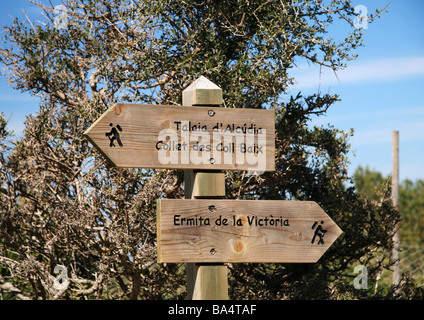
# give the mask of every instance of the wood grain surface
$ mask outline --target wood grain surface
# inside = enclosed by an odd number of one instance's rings
[[[229,262],[312,263],[317,261],[342,232],[330,217],[315,202],[307,201],[255,200],[219,200],[167,199],[157,201],[157,226],[158,262]],[[321,231],[314,235],[320,225]]]
[[[238,109],[232,109],[209,106],[205,107],[128,104],[119,103],[107,110],[84,134],[90,141],[110,162],[111,166],[126,168],[142,168],[226,170],[275,171],[275,129],[274,110]]]

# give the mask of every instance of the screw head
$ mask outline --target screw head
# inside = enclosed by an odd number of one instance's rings
[[[213,255],[217,252],[216,251],[215,248],[211,248],[210,250],[210,254]]]
[[[214,158],[210,158],[210,163],[213,164],[215,163],[215,159]]]
[[[208,113],[208,115],[212,117],[213,115],[214,117],[215,112],[213,110],[209,110]]]

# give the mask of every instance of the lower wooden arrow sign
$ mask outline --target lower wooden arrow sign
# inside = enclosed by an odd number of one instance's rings
[[[167,199],[157,201],[157,228],[158,262],[247,262],[290,263],[312,263],[317,261],[338,237],[343,232],[317,203],[309,201],[257,200],[221,200]]]

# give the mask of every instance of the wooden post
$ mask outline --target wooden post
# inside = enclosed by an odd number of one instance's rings
[[[399,209],[399,131],[393,131],[392,134],[392,193],[391,193],[393,205],[396,209]],[[400,247],[399,226],[397,223],[395,233],[393,237],[393,243],[392,256],[395,262],[393,269],[393,277],[392,281],[393,285],[398,285],[400,281]]]
[[[199,263],[186,263],[187,279],[187,298],[193,300],[228,300],[228,273],[226,265],[219,263],[215,264]],[[184,181],[185,199],[208,198],[223,198],[225,195],[225,176],[223,172],[215,171],[201,172],[203,171],[184,170],[185,183]],[[218,106],[222,104],[222,90],[217,86],[206,78],[201,76],[183,91],[182,99],[183,101],[183,106]]]

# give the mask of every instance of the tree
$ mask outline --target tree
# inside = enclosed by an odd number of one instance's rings
[[[184,264],[156,264],[155,200],[160,197],[183,197],[182,172],[172,170],[112,169],[82,136],[83,132],[115,101],[181,105],[181,91],[202,74],[223,88],[225,107],[272,108],[276,109],[276,172],[251,177],[242,172],[226,173],[229,198],[316,200],[344,231],[343,235],[318,263],[313,265],[251,264],[230,265],[231,298],[338,298],[367,296],[367,292],[355,290],[351,282],[351,268],[358,263],[369,265],[370,277],[390,266],[390,259],[376,255],[391,248],[391,238],[398,215],[387,196],[379,205],[365,201],[351,188],[346,188],[348,139],[351,134],[329,127],[309,127],[310,117],[323,115],[339,98],[335,95],[321,94],[303,97],[301,93],[283,100],[293,82],[287,71],[302,59],[337,71],[355,56],[352,50],[361,45],[362,31],[354,28],[340,43],[327,36],[327,28],[337,17],[351,24],[356,16],[350,1],[278,1],[254,2],[242,0],[206,1],[157,1],[67,0],[60,10],[38,4],[45,11],[45,23],[24,22],[17,19],[4,30],[0,58],[7,71],[5,75],[15,88],[41,97],[39,114],[28,116],[23,137],[15,143],[1,163],[0,263],[7,271],[0,280],[9,289],[11,284],[21,296],[37,299],[152,299],[183,298],[185,294]],[[54,269],[57,265],[66,266],[69,279],[68,286],[57,285]],[[394,296],[394,289],[386,294]]]
[[[399,211],[402,219],[401,224],[401,234],[402,242],[411,245],[419,244],[422,245],[422,236],[424,232],[424,221],[422,217],[424,217],[424,182],[421,180],[413,181],[406,179],[399,184]],[[354,180],[356,191],[369,200],[379,201],[383,195],[380,193],[390,190],[387,186],[391,187],[391,176],[384,177],[380,172],[359,166],[354,173]]]
[[[400,228],[400,240],[401,252],[400,263],[401,269],[406,272],[410,272],[412,277],[418,281],[422,281],[424,277],[420,261],[422,261],[423,252],[424,216],[424,183],[421,179],[414,182],[408,179],[406,179],[399,184],[399,211],[401,219]],[[387,192],[391,187],[391,180],[390,176],[384,177],[380,172],[371,170],[367,168],[358,167],[355,172],[354,176],[355,186],[359,193],[368,200],[377,201],[382,198],[382,192]]]
[[[423,236],[424,232],[424,181],[422,180],[413,181],[406,179],[400,185],[399,209],[403,220],[403,227],[401,233],[402,241],[406,242],[410,245],[418,245],[422,246],[424,242]]]
[[[387,190],[387,188],[384,188],[384,183],[388,181],[383,176],[380,172],[369,169],[369,167],[364,168],[360,165],[355,171],[353,176],[356,190],[364,197],[370,200],[378,201],[382,197],[379,194],[379,189]]]

